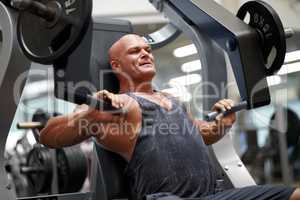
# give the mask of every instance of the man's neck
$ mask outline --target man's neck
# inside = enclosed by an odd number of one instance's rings
[[[135,84],[130,86],[128,85],[130,84],[120,84],[120,93],[132,92],[145,93],[149,94],[153,94],[154,92],[151,81],[146,83]]]

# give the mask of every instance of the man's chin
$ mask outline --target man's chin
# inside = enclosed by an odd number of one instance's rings
[[[143,66],[139,68],[139,70],[142,74],[146,74],[151,73],[155,75],[156,71],[154,67],[152,66]]]
[[[143,70],[140,77],[145,81],[151,81],[154,77],[156,75],[156,71],[152,69],[150,70]]]

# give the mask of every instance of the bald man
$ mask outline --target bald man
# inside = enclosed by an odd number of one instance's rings
[[[216,180],[214,167],[210,158],[207,146],[218,141],[235,122],[235,113],[224,117],[220,115],[215,122],[207,122],[195,119],[188,113],[183,104],[170,95],[153,89],[152,81],[156,73],[154,61],[150,46],[138,35],[129,34],[118,40],[109,50],[109,58],[112,69],[119,80],[120,86],[119,94],[113,94],[107,91],[101,91],[95,94],[96,98],[109,99],[114,107],[126,110],[124,114],[117,114],[99,111],[90,108],[86,105],[81,105],[73,114],[51,118],[41,133],[40,142],[49,147],[58,148],[73,145],[79,143],[88,138],[93,137],[105,148],[122,156],[128,163],[125,171],[131,191],[131,199],[141,199],[146,197],[154,199],[179,197],[184,198],[209,199],[243,200],[252,199],[283,199],[300,200],[299,191],[292,188],[281,186],[257,186],[228,190],[216,193]],[[232,100],[224,99],[217,102],[211,110],[229,110],[233,105]]]

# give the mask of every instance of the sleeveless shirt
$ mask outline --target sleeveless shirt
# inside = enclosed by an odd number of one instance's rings
[[[142,115],[142,127],[137,139],[132,156],[125,170],[125,174],[128,181],[132,199],[141,199],[147,195],[164,192],[171,193],[183,197],[201,197],[214,193],[216,178],[214,166],[210,157],[208,149],[199,131],[192,121],[189,117],[183,104],[178,101],[173,97],[168,97],[172,104],[172,108],[168,110],[153,102],[142,97],[131,93],[126,93],[137,101],[141,109]]]

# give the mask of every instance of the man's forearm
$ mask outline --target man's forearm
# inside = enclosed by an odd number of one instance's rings
[[[91,134],[89,131],[89,125],[92,121],[91,117],[84,116],[84,113],[75,113],[68,116],[61,116],[50,118],[44,129],[41,131],[40,142],[45,145],[49,147],[56,148],[60,148],[66,146],[70,146],[81,142],[91,136]]]
[[[203,120],[196,120],[195,118],[194,123],[196,125],[204,140],[205,144],[209,145],[213,144],[219,140],[224,136],[226,130],[225,129],[221,124],[217,124],[215,121],[211,122],[201,121]]]

